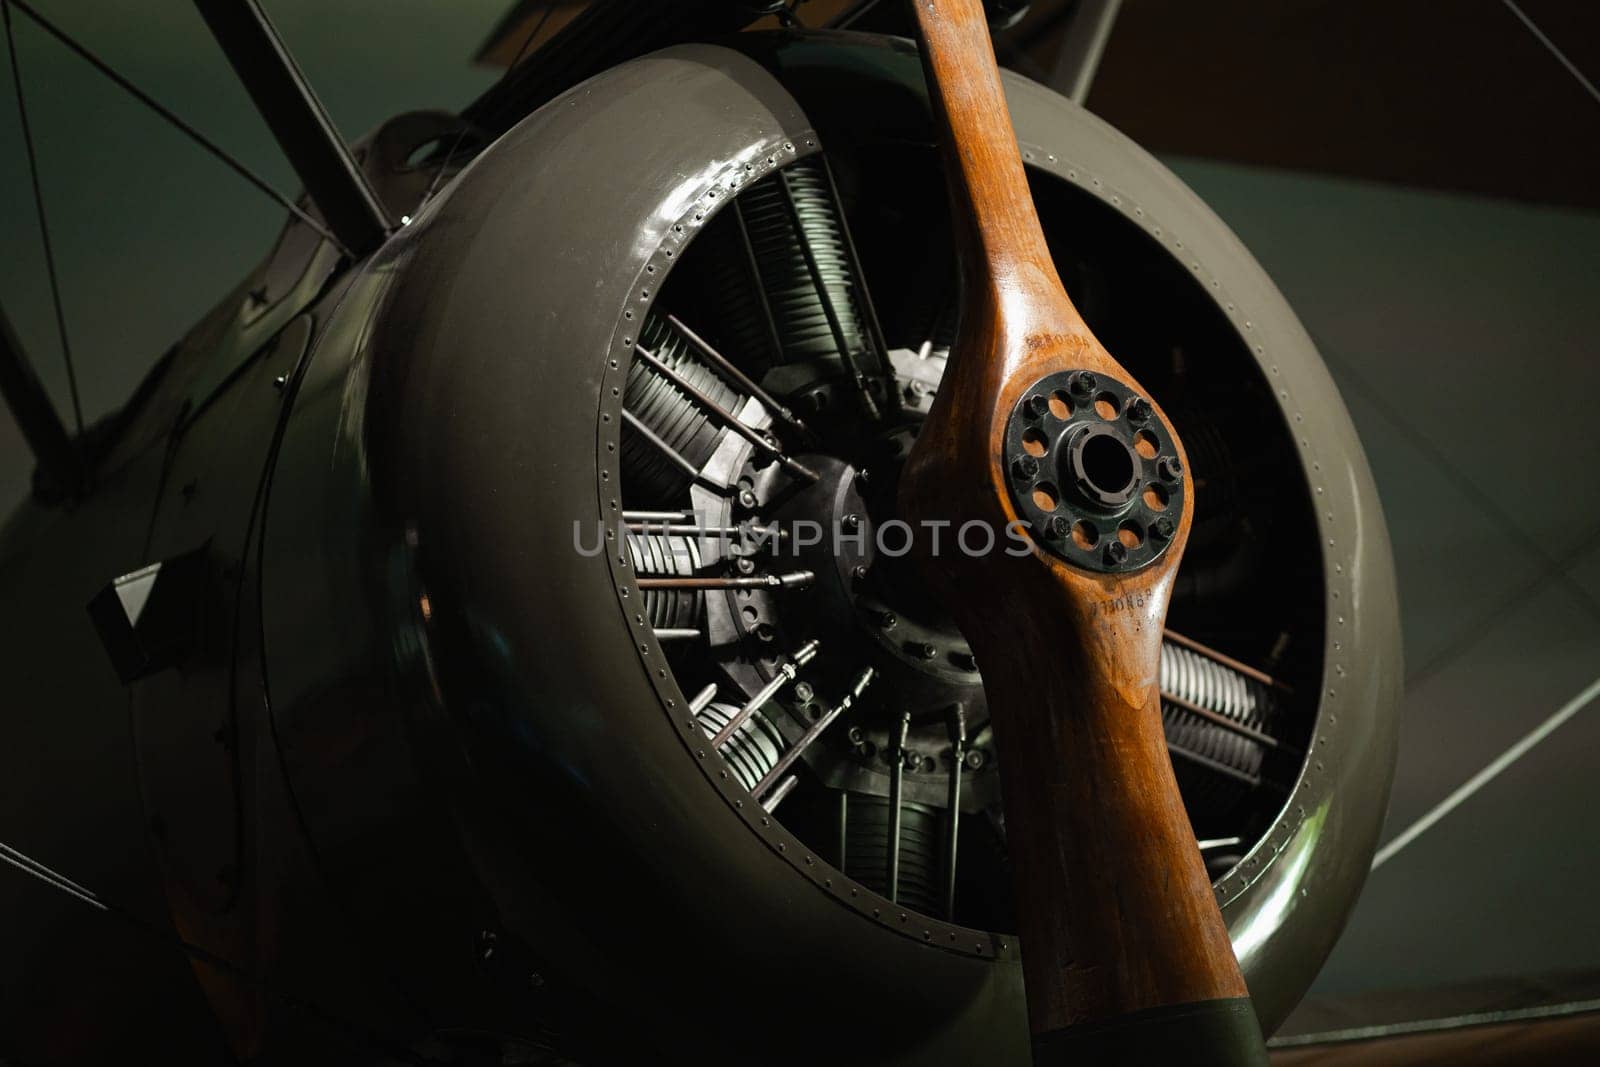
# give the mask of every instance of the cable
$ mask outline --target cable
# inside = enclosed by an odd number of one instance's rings
[[[1510,766],[1600,695],[1600,679],[1597,679],[1537,727],[1531,731],[1377,852],[1370,868],[1376,870]]]
[[[349,254],[331,231],[197,130],[144,92],[37,12],[24,0],[0,0],[0,6],[14,6],[36,24],[114,83],[169,123],[252,185],[317,232]],[[9,9],[6,22],[9,34]]]
[[[1600,103],[1600,91],[1531,19],[1511,0],[1503,0],[1504,5],[1517,17],[1532,34],[1565,68],[1596,101]]]
[[[129,927],[176,949],[195,960],[217,969],[262,992],[287,1007],[304,1012],[343,1032],[363,1050],[379,1050],[404,1062],[420,1065],[434,1064],[438,1061],[394,1044],[390,1039],[354,1021],[342,1018],[317,1004],[285,993],[268,985],[266,980],[226,958],[177,936],[167,934],[150,921],[104,898],[39,861],[0,841],[0,861],[48,886],[116,919]]]
[[[1600,998],[1521,1008],[1480,1011],[1447,1017],[1405,1021],[1272,1038],[1268,1042],[1269,1049],[1280,1049],[1366,1041],[1513,1023],[1540,1021],[1600,1012]]]
[[[10,0],[0,0],[0,10],[4,19],[8,49],[21,127],[25,144],[36,211],[45,258],[59,340],[65,365],[77,433],[80,439],[84,431],[81,400],[67,330],[59,282],[44,202],[36,152],[27,112],[10,8]]]

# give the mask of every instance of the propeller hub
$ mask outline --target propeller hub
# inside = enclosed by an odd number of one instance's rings
[[[1038,544],[1079,567],[1105,574],[1138,571],[1161,557],[1172,542],[1175,517],[1182,514],[1184,482],[1172,472],[1181,470],[1173,433],[1148,399],[1112,376],[1068,369],[1041,377],[1017,402],[1007,423],[1004,460],[1010,490],[1020,518],[1028,522]]]

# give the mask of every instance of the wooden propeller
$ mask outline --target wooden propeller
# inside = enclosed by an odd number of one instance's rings
[[[1027,1002],[1038,1062],[1144,1062],[1157,1055],[1184,1062],[1265,1063],[1264,1047],[1239,968],[1179,794],[1164,739],[1157,686],[1161,638],[1171,587],[1191,525],[1194,498],[1182,446],[1154,401],[1137,421],[1158,431],[1172,507],[1161,524],[1165,549],[1140,567],[1115,547],[1118,517],[1102,518],[1106,566],[1086,565],[1061,533],[1080,514],[1092,516],[1094,498],[1075,512],[1062,436],[1035,463],[1051,489],[1034,506],[1063,519],[1031,530],[1028,556],[952,554],[922,560],[975,649],[982,668],[1002,767],[1008,840],[1014,865]],[[1030,415],[1048,429],[1062,408],[1046,413],[1050,376],[1083,370],[1149,399],[1132,377],[1098,342],[1065,293],[1046,246],[1008,113],[981,0],[912,0],[923,43],[924,65],[944,150],[963,274],[960,329],[940,391],[904,471],[900,511],[910,521],[988,522],[996,530],[1032,514],[1018,485],[1015,419]],[[1136,493],[1155,460],[1138,452],[1130,485]],[[1104,427],[1131,439],[1126,406]],[[1090,419],[1093,390],[1083,397],[1062,396]]]

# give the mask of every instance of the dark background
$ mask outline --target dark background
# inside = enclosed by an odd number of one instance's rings
[[[1320,344],[1367,447],[1390,522],[1400,579],[1408,662],[1401,759],[1385,838],[1392,838],[1600,677],[1600,345],[1600,105],[1501,1],[1126,0],[1088,106],[1158,153],[1231,224],[1276,280]],[[1599,798],[1600,707],[1587,708],[1377,871],[1295,1028],[1394,1012],[1401,991],[1471,986],[1523,1001],[1571,999],[1600,969],[1600,839],[1587,818]],[[18,16],[13,16],[86,421],[112,411],[162,352],[266,252],[283,212]],[[459,108],[494,80],[529,12],[502,0],[269,0],[267,7],[347,138],[412,107]],[[161,0],[134,5],[41,0],[38,6],[77,38],[287,193],[294,178],[188,2]],[[71,415],[8,66],[0,93],[0,297],[68,421]],[[1521,6],[1591,80],[1600,79],[1600,3],[1526,0]],[[1041,3],[1015,32],[1017,65],[1048,80],[1061,3]],[[32,465],[8,417],[0,415],[0,511],[23,495]]]

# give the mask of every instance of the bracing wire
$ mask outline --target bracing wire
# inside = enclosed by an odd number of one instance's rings
[[[0,6],[7,7],[7,24],[9,36],[9,8],[13,6],[28,17],[37,25],[115,84],[166,121],[261,192],[276,202],[305,224],[347,252],[330,230],[215,143],[143,91],[35,10],[24,0],[0,0]]]
[[[37,156],[26,105],[11,14],[10,0],[0,0],[0,12],[4,19],[9,57],[20,123],[26,150],[36,214],[45,260],[59,342],[64,361],[77,434],[82,437],[84,425],[80,395],[67,329],[59,281],[43,195]]]
[[[1559,49],[1551,38],[1512,0],[1503,0],[1504,4],[1510,11],[1579,84],[1589,96],[1600,102],[1600,89]]]
[[[183,938],[166,932],[131,910],[104,898],[90,889],[4,842],[0,842],[0,862],[112,918],[131,930],[175,949],[191,959],[214,968],[286,1006],[326,1022],[365,1050],[379,1050],[404,1062],[416,1065],[429,1065],[441,1062],[397,1046],[388,1038],[358,1023],[331,1012],[318,1003],[288,994],[253,971],[242,967],[226,957]]]

